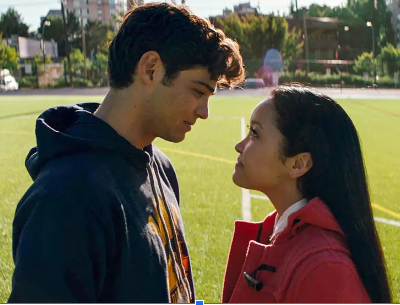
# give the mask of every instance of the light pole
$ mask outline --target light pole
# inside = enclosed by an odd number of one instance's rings
[[[346,36],[345,36],[346,41],[347,59],[348,57],[350,52],[349,51],[350,47],[349,46],[349,33],[350,27],[346,25],[345,27],[344,25],[344,31],[346,32]]]
[[[375,87],[376,85],[376,72],[375,55],[375,41],[374,28],[372,22],[369,21],[366,23],[367,27],[370,27],[372,32],[372,58],[373,64],[374,82]]]
[[[43,57],[43,61],[44,73],[45,71],[45,43],[44,36],[45,26],[50,26],[51,24],[51,22],[49,21],[44,21],[42,25],[42,49]]]

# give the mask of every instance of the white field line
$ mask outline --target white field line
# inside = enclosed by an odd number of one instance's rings
[[[392,225],[395,226],[400,227],[400,222],[398,221],[391,220],[379,217],[374,217],[374,220],[377,222],[383,223],[388,225]],[[262,195],[250,194],[250,198],[252,198],[264,200],[269,200],[269,198],[265,196]]]
[[[374,217],[374,219],[376,222],[380,222],[386,224],[395,226],[400,227],[400,223],[399,221],[389,220],[384,218],[378,217]]]
[[[250,197],[253,198],[264,200],[269,200],[269,198],[265,196],[262,195],[250,194]]]

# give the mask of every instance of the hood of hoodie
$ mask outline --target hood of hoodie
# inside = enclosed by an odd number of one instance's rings
[[[35,131],[36,135],[37,146],[31,149],[26,159],[25,164],[28,171],[33,180],[35,180],[41,169],[48,161],[65,156],[86,152],[105,151],[121,155],[126,158],[131,165],[140,170],[145,170],[147,162],[148,164],[153,156],[153,148],[151,144],[143,150],[138,149],[120,135],[109,125],[104,121],[93,115],[100,103],[84,103],[70,106],[62,106],[48,109],[37,118]]]

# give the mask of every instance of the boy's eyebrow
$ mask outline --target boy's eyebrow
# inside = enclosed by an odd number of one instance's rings
[[[193,80],[192,82],[199,84],[207,88],[208,90],[211,94],[215,94],[215,89],[207,83],[200,80]]]

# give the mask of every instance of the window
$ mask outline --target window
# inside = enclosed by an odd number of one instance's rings
[[[75,15],[77,16],[81,16],[81,10],[79,9],[75,9]]]
[[[98,11],[99,16],[100,15],[102,14],[102,10],[100,8]]]
[[[102,0],[98,0],[98,5],[102,5]]]
[[[74,0],[73,3],[73,7],[76,8],[80,7],[81,5],[80,0]]]

